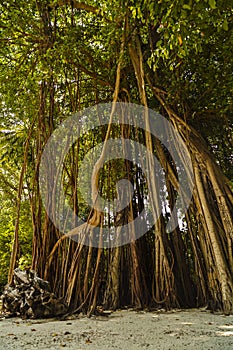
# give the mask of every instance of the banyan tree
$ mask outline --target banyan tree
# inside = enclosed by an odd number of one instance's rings
[[[23,199],[30,202],[33,232],[32,253],[32,268],[43,278],[50,282],[55,293],[66,300],[70,311],[92,313],[99,306],[105,309],[131,306],[136,308],[177,307],[198,307],[207,305],[214,310],[220,310],[227,314],[233,313],[233,196],[230,182],[232,159],[232,47],[233,12],[230,1],[182,1],[175,3],[171,1],[87,1],[65,0],[49,1],[45,0],[27,1],[3,1],[1,8],[3,19],[3,39],[6,44],[4,61],[5,77],[1,94],[5,107],[27,131],[24,140],[21,173],[18,189],[18,200],[14,242],[9,273],[9,284],[20,255],[18,236],[20,217],[20,205]],[[111,102],[107,123],[92,124],[71,143],[59,168],[65,200],[74,216],[82,219],[81,225],[74,220],[74,227],[68,227],[64,219],[62,228],[54,222],[52,213],[59,198],[51,195],[46,211],[39,184],[41,179],[40,167],[49,138],[73,115],[85,117],[82,111],[91,106],[100,106]],[[154,111],[167,120],[182,144],[187,148],[191,163],[193,187],[187,211],[174,210],[182,185],[176,164],[169,149],[152,131],[148,111]],[[134,236],[134,224],[129,225],[131,240],[115,246],[92,245],[74,237],[80,235],[94,239],[97,230],[100,243],[102,230],[108,231],[110,239],[122,233],[122,227],[133,222],[146,207],[155,223],[138,238]],[[121,140],[122,148],[130,139],[148,151],[144,154],[144,168],[130,156],[116,156],[103,161],[110,140]],[[64,134],[62,146],[58,144],[46,160],[50,181],[44,184],[48,195],[56,191],[58,174],[53,167],[60,149],[69,143],[69,135]],[[134,104],[143,107],[143,126],[125,123],[123,111],[116,121],[115,107],[120,105]],[[125,196],[131,200],[124,206],[108,210],[107,206],[101,209],[95,201],[98,195],[108,203],[124,202]],[[177,222],[170,231],[166,229],[172,214]],[[159,163],[158,172],[153,169],[151,158],[152,153]],[[122,179],[128,180],[123,190],[115,185]],[[176,155],[182,159],[182,150],[174,143]],[[84,159],[89,161],[81,177]],[[94,122],[86,114],[86,124]],[[83,120],[76,118],[78,130]],[[163,134],[169,137],[169,131],[164,127]],[[14,98],[10,99],[6,92],[10,90]],[[83,197],[83,192],[89,198],[88,203]],[[102,119],[103,115],[97,113],[96,118]]]

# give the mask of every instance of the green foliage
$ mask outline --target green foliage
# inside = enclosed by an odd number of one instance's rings
[[[9,208],[3,208],[3,206],[1,203],[0,231],[0,292],[2,291],[3,287],[7,282],[7,277],[9,265],[12,242],[14,230],[14,223],[12,215]],[[5,202],[5,206],[10,204]]]
[[[1,214],[0,219],[0,292],[2,291],[4,286],[7,282],[8,271],[13,241],[14,234],[15,218],[15,212],[16,212],[14,200],[10,200],[8,195],[4,192],[0,192],[0,210]],[[30,266],[31,262],[31,253],[32,231],[30,214],[30,210],[28,206],[28,202],[24,201],[22,204],[21,215],[20,227],[19,234],[20,248],[20,252],[19,267],[26,267]]]

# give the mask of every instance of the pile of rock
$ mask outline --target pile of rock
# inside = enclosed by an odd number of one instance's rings
[[[20,316],[23,318],[40,318],[53,317],[63,315],[67,312],[67,306],[61,298],[58,298],[51,292],[50,283],[38,277],[35,271],[31,270],[23,271],[18,268],[14,270],[13,284],[5,287],[2,297],[2,306],[3,312],[10,316]]]

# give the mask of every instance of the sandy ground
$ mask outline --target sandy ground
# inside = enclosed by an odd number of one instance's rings
[[[233,316],[216,315],[203,310],[192,309],[180,311],[176,310],[169,312],[136,312],[132,310],[121,310],[114,312],[109,317],[98,316],[94,316],[89,319],[83,316],[63,321],[51,319],[47,320],[21,320],[20,318],[0,319],[0,350],[14,349],[19,350],[36,349],[40,350],[45,349],[59,349],[63,348],[75,350],[105,350],[118,349],[127,350],[148,349],[171,350],[175,349],[179,350],[188,349],[210,349],[233,350]]]

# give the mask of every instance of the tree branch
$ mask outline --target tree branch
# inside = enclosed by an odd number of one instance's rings
[[[68,0],[61,0],[57,2],[57,3],[49,5],[49,7],[54,8],[52,7],[59,5],[57,6],[71,5],[72,3],[73,8],[75,8],[79,10],[83,10],[97,14],[101,13],[100,12],[100,9],[94,6],[86,4],[86,3],[73,0],[74,1]]]

